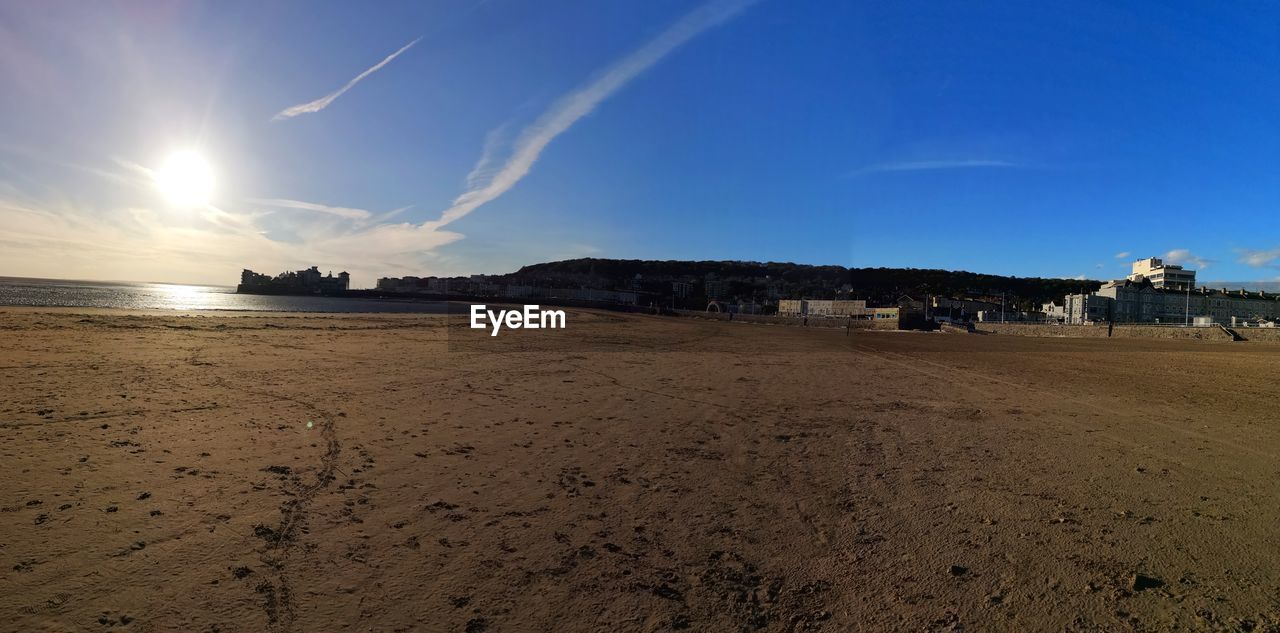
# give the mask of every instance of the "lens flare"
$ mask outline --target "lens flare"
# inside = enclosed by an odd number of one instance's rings
[[[154,174],[155,186],[172,205],[183,207],[199,207],[208,205],[213,189],[213,172],[208,162],[196,152],[184,151],[172,154]]]

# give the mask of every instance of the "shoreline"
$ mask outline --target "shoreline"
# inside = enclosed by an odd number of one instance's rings
[[[341,318],[346,317],[367,317],[377,315],[396,316],[445,317],[450,316],[449,312],[403,311],[371,311],[367,312],[347,311],[329,312],[298,310],[256,310],[210,309],[146,308],[99,307],[95,306],[48,306],[0,305],[0,313],[36,314],[41,313],[60,314],[113,315],[195,317],[308,316]]]

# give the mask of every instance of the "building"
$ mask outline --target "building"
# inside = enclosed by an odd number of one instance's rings
[[[977,321],[982,322],[986,322],[1027,323],[1044,323],[1050,320],[1047,314],[1041,311],[981,310],[977,312]]]
[[[979,312],[983,311],[994,312],[999,311],[1001,306],[997,303],[972,299],[962,299],[933,296],[928,301],[928,311],[932,319],[936,321],[973,321]]]
[[[1145,279],[1150,281],[1156,289],[1169,289],[1185,291],[1195,287],[1195,271],[1186,270],[1180,265],[1165,264],[1160,258],[1147,258],[1133,262],[1131,274],[1126,278],[1130,281],[1139,282]]]
[[[866,300],[807,300],[806,316],[819,317],[833,317],[866,316]]]
[[[868,309],[865,300],[824,300],[818,299],[798,300],[779,300],[778,309],[779,316],[802,317],[827,317],[838,318],[845,317],[870,318]]]
[[[902,310],[897,307],[883,307],[879,308],[872,308],[866,310],[870,319],[877,320],[900,320]]]
[[[335,276],[331,272],[323,276],[315,265],[305,270],[285,272],[273,278],[247,269],[242,270],[241,282],[237,287],[237,292],[244,293],[275,294],[314,294],[335,293],[349,290],[350,282],[350,274],[344,271]]]
[[[923,314],[927,303],[922,299],[917,299],[905,294],[899,296],[893,304],[905,311],[917,312]]]
[[[503,296],[510,298],[531,298],[537,295],[538,288],[530,285],[518,285],[512,284],[505,287]]]
[[[1241,291],[1237,293],[1210,291],[1206,289],[1195,290],[1195,272],[1153,257],[1132,262],[1131,274],[1124,279],[1105,283],[1095,293],[1067,295],[1060,307],[1053,303],[1045,304],[1043,309],[1047,320],[1076,324],[1107,321],[1119,323],[1151,323],[1190,324],[1194,317],[1201,316],[1218,323],[1230,322],[1234,317],[1257,320],[1271,318],[1280,302],[1261,293],[1254,295]]]
[[[547,296],[553,298],[570,299],[580,301],[584,301],[637,305],[638,293],[631,291],[618,291],[584,288],[582,289],[547,289]]]
[[[241,277],[240,286],[245,287],[264,286],[270,283],[272,278],[269,275],[258,273],[248,269],[243,269]]]
[[[1110,300],[1106,297],[1095,294],[1082,293],[1065,295],[1061,310],[1065,323],[1082,324],[1109,320],[1110,311]]]
[[[725,286],[723,281],[719,279],[714,273],[707,273],[704,279],[705,296],[709,300],[718,300],[724,298],[725,294]]]
[[[785,317],[796,317],[803,316],[805,301],[793,299],[784,299],[778,301],[778,315]]]
[[[375,287],[378,291],[397,292],[418,292],[418,286],[419,278],[415,277],[391,278],[384,277],[377,280]]]
[[[1166,288],[1157,287],[1153,279],[1139,275],[1136,281],[1131,278],[1106,283],[1094,294],[1109,299],[1108,309],[1110,313],[1109,320],[1116,322],[1149,323],[1170,323],[1185,324],[1190,320],[1191,312],[1190,294],[1182,291],[1182,287],[1172,293]],[[1197,315],[1201,314],[1197,308]]]
[[[1046,321],[1050,322],[1061,323],[1066,321],[1066,314],[1064,306],[1059,305],[1055,302],[1049,302],[1042,305],[1041,311],[1045,314]]]
[[[1106,321],[1125,323],[1195,324],[1200,325],[1213,323],[1224,324],[1271,322],[1280,317],[1280,297],[1261,292],[1251,293],[1243,290],[1211,289],[1206,288],[1177,290],[1168,288],[1157,288],[1151,279],[1144,278],[1139,281],[1128,279],[1113,281],[1103,285],[1097,292],[1085,295],[1067,295],[1064,299],[1063,313],[1066,323],[1084,323]]]

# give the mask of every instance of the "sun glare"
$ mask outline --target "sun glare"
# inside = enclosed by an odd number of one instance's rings
[[[171,155],[154,174],[155,183],[158,189],[171,204],[184,207],[196,207],[208,205],[213,187],[213,172],[207,161],[197,153],[190,151],[183,151]]]

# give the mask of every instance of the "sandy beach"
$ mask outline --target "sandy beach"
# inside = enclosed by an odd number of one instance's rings
[[[1274,401],[1280,344],[854,332],[572,311],[567,331],[482,339],[431,315],[174,314],[52,309],[0,309],[0,385],[0,629],[19,631],[253,631],[1078,630],[1263,630],[1280,625],[1280,555],[1274,547],[1280,437]]]

